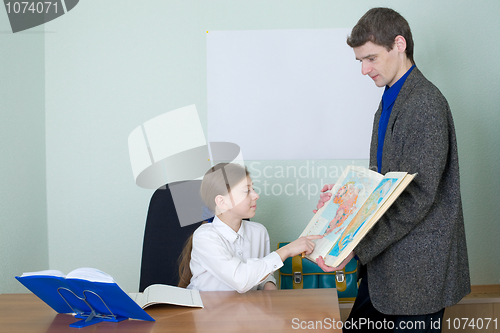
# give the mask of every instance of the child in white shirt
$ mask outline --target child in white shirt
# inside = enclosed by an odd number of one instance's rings
[[[205,203],[216,215],[212,223],[203,224],[196,230],[184,249],[180,266],[180,286],[203,291],[228,290],[234,290],[243,293],[249,290],[261,289],[270,290],[277,289],[275,280],[272,273],[281,267],[286,258],[300,254],[304,252],[308,254],[312,252],[315,244],[311,241],[323,236],[312,236],[302,237],[270,254],[269,236],[266,229],[262,224],[243,220],[255,216],[256,202],[259,196],[254,190],[252,182],[247,169],[237,164],[227,163],[221,163],[209,170],[205,175],[202,182],[200,192]]]

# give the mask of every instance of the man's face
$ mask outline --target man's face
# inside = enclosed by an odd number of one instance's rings
[[[402,65],[402,59],[400,54],[397,49],[396,45],[389,51],[384,47],[368,41],[362,46],[353,48],[357,60],[361,61],[362,67],[362,74],[367,75],[374,80],[376,86],[383,87],[387,85],[391,86],[396,82],[404,75],[405,71]]]

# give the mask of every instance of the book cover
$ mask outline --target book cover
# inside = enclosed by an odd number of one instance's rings
[[[338,267],[342,262],[375,224],[416,175],[411,175],[405,172],[389,172],[385,176],[371,170],[357,166],[348,166],[330,191],[332,195],[331,199],[316,213],[300,236],[315,235],[323,235],[324,237],[315,241],[315,249],[307,258],[315,262],[319,255],[323,257],[327,266]]]
[[[74,313],[78,316],[86,316],[95,315],[113,321],[119,321],[127,318],[151,321],[155,321],[136,302],[129,297],[108,274],[92,268],[80,268],[71,272],[65,276],[61,271],[51,271],[29,272],[15,278],[37,296],[51,307],[58,313]]]

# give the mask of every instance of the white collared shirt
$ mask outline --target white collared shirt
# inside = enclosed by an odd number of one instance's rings
[[[212,223],[203,224],[194,232],[190,266],[193,276],[187,288],[203,291],[218,291],[235,290],[241,293],[251,290],[262,289],[265,283],[269,281],[276,283],[273,272],[283,266],[280,256],[275,252],[270,253],[269,235],[266,229],[262,224],[243,220],[240,229],[236,232],[216,216]]]

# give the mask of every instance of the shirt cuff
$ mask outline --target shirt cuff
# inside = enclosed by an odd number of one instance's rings
[[[266,262],[267,266],[271,273],[277,270],[283,266],[283,262],[281,261],[281,257],[275,252],[273,252],[271,253],[262,259]]]

